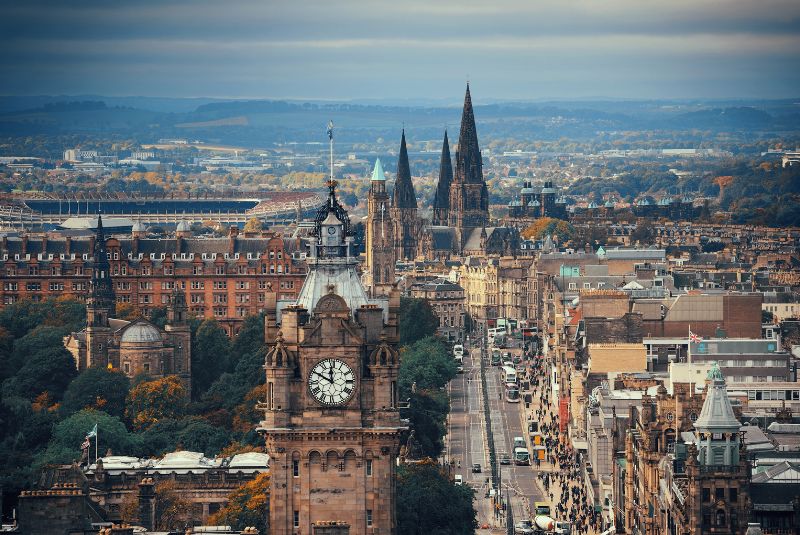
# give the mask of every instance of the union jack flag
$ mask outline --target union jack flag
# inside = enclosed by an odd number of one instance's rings
[[[702,337],[690,331],[689,332],[690,343],[699,343],[702,341]]]

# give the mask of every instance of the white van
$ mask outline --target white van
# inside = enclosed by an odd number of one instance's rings
[[[464,351],[464,349],[463,345],[459,344],[455,345],[454,344],[453,351],[454,355],[463,355]]]
[[[456,474],[454,477],[454,484],[457,485],[462,485],[463,483],[463,476],[460,474]]]
[[[463,355],[455,355],[454,359],[457,364],[462,365],[463,363]]]

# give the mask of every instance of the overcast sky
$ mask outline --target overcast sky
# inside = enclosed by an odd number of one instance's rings
[[[185,0],[0,0],[0,94],[79,94],[320,99],[410,98],[462,100],[464,83],[469,77],[477,100],[605,97],[641,98],[800,97],[800,0],[787,0]]]

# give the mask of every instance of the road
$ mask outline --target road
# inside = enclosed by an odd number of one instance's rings
[[[491,501],[485,497],[491,473],[486,440],[486,426],[483,413],[479,363],[480,349],[473,349],[465,357],[463,365],[464,373],[459,375],[450,383],[451,411],[448,423],[448,437],[445,460],[456,464],[455,473],[461,473],[465,482],[476,489],[476,506],[480,526],[486,524],[500,528],[504,524],[492,514]],[[524,403],[506,403],[499,368],[487,364],[487,381],[491,423],[498,460],[502,452],[513,455],[513,439],[517,436],[527,437],[527,423],[523,429],[522,415]],[[542,499],[542,492],[537,482],[536,474],[530,466],[513,465],[500,465],[503,494],[510,496],[515,522],[530,517],[528,511],[533,502]],[[481,463],[482,473],[474,474],[469,470],[473,463]],[[460,461],[461,469],[457,468]]]

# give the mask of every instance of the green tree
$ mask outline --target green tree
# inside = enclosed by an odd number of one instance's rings
[[[446,433],[446,419],[449,412],[449,401],[445,392],[437,391],[418,391],[409,397],[409,409],[403,411],[403,417],[408,418],[411,430],[413,430],[415,439],[420,448],[419,456],[437,458],[442,452],[444,448],[443,439]]]
[[[3,396],[17,396],[32,400],[43,393],[48,393],[50,397],[57,400],[61,398],[71,380],[77,375],[74,358],[63,346],[60,340],[59,345],[36,351],[27,359],[17,373],[3,383]]]
[[[242,356],[248,355],[259,351],[264,344],[264,314],[248,316],[242,324],[238,333],[231,344],[230,356],[228,364],[228,371],[233,372],[236,368],[238,363]]]
[[[216,456],[230,441],[228,432],[221,428],[212,425],[204,419],[199,417],[193,417],[187,419],[182,422],[183,428],[177,435],[178,443],[184,450],[202,452],[209,456]]]
[[[398,468],[397,481],[397,505],[398,535],[462,535],[474,533],[477,527],[477,514],[473,505],[474,491],[466,485],[454,485],[438,465],[431,461],[416,464],[403,465]]]
[[[80,458],[81,451],[80,447],[89,431],[96,425],[98,430],[98,455],[103,456],[109,448],[117,455],[136,454],[137,446],[135,437],[131,436],[121,420],[104,412],[91,409],[86,409],[72,415],[58,423],[53,430],[53,435],[46,452],[38,460],[38,466],[51,463],[67,463]],[[91,448],[93,455],[95,439],[91,439]]]
[[[407,298],[401,298],[399,316],[400,345],[409,345],[423,338],[434,335],[439,325],[439,320],[435,314],[429,302],[425,299]]]
[[[61,413],[66,416],[86,408],[94,408],[120,418],[124,416],[126,401],[130,386],[130,382],[127,376],[119,370],[112,370],[102,367],[94,367],[84,371],[70,383],[65,393],[61,406]]]
[[[445,343],[441,338],[430,336],[417,341],[403,350],[398,380],[399,391],[402,397],[411,394],[412,384],[416,384],[416,388],[422,390],[435,390],[444,387],[457,373],[457,365],[451,356]]]
[[[193,398],[199,398],[226,369],[230,350],[230,342],[224,331],[215,320],[205,320],[198,327],[192,343],[192,369],[193,373],[192,382]]]

